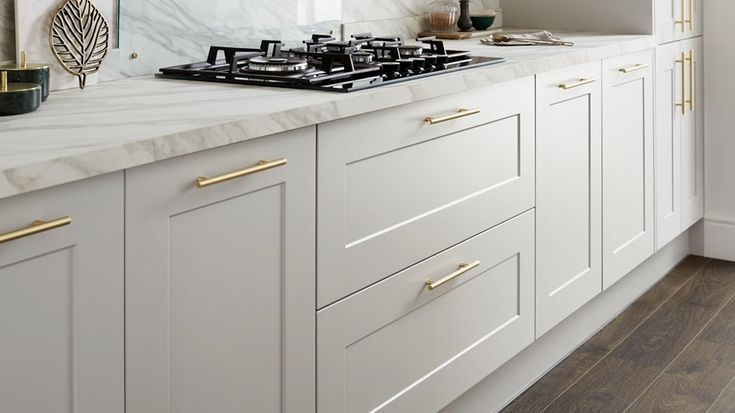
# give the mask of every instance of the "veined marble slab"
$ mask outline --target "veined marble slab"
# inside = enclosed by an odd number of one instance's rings
[[[257,47],[259,39],[274,39],[284,41],[290,46],[298,45],[313,33],[327,33],[338,30],[341,16],[342,0],[272,0],[265,2],[258,0],[183,1],[179,0],[122,0],[120,4],[120,29],[121,69],[123,74],[132,76],[152,73],[162,67],[205,60],[209,46],[246,46]],[[125,57],[134,53],[140,56],[134,60]]]
[[[150,77],[125,79],[93,86],[84,91],[70,90],[52,93],[52,98],[35,113],[13,117],[0,118],[0,198],[61,184],[152,162],[263,136],[493,84],[552,70],[655,47],[653,36],[561,34],[577,44],[573,47],[486,47],[476,39],[447,42],[451,48],[472,50],[476,55],[506,57],[507,63],[347,94],[300,90],[165,80]]]
[[[0,61],[4,61],[15,60],[15,39],[14,2],[13,0],[0,0]]]

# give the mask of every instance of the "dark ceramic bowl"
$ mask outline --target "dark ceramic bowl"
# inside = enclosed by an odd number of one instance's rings
[[[477,30],[486,30],[491,27],[494,22],[496,17],[491,15],[480,15],[476,16],[472,16],[470,17],[473,27]]]

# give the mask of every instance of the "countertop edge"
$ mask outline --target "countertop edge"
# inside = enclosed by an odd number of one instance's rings
[[[122,144],[115,144],[81,153],[4,169],[0,171],[0,199],[47,188],[193,153],[350,117],[398,106],[535,75],[580,64],[654,48],[656,44],[653,35],[596,47],[592,47],[531,61],[509,62],[501,65],[474,69],[347,95],[340,99],[271,113],[259,114],[241,119]]]

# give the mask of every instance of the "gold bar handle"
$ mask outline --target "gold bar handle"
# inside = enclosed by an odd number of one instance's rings
[[[686,23],[687,23],[691,22],[687,20],[685,14],[686,14],[685,5],[685,0],[680,0],[680,7],[681,19],[679,20],[675,20],[675,24],[677,25],[681,25],[681,32],[685,34],[686,28]]]
[[[6,233],[0,235],[0,244],[16,240],[62,227],[71,224],[71,217],[64,217],[50,221],[43,221],[39,220],[35,221],[30,225],[26,227]]]
[[[689,0],[689,19],[686,21],[689,23],[689,27],[690,31],[694,31],[694,1],[696,0]]]
[[[681,64],[682,73],[681,78],[681,103],[676,103],[675,106],[677,107],[681,107],[681,111],[682,115],[686,115],[686,102],[687,104],[686,95],[686,56],[683,51],[681,54],[681,59],[676,61],[677,64]]]
[[[441,123],[458,119],[469,116],[478,114],[482,111],[478,108],[470,109],[460,108],[457,113],[450,115],[439,117],[427,116],[424,121],[430,125],[433,125]]]
[[[593,78],[589,79],[584,79],[584,78],[577,81],[579,82],[560,84],[559,87],[560,89],[567,90],[573,89],[579,87],[590,84],[595,83],[597,80]]]
[[[685,102],[689,103],[691,113],[695,111],[695,91],[696,93],[695,84],[695,52],[692,48],[689,52],[689,56],[685,59],[689,62],[690,70],[690,74],[689,79],[690,83],[689,87],[690,99]]]
[[[436,281],[428,280],[425,283],[425,284],[429,290],[433,290],[457,278],[474,269],[478,267],[481,263],[480,261],[476,261],[471,263],[460,263],[458,270]]]
[[[286,165],[288,161],[286,158],[272,161],[261,160],[255,165],[251,167],[226,174],[215,177],[199,177],[195,183],[198,188],[203,188],[231,180],[251,175],[268,170]]]
[[[620,72],[624,74],[628,74],[631,73],[648,68],[652,65],[648,64],[636,64],[635,66],[624,68],[619,69],[619,73]]]

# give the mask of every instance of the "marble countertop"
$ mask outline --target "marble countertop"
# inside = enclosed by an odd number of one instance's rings
[[[448,42],[450,48],[472,50],[476,55],[505,57],[508,61],[498,65],[474,69],[347,94],[156,79],[152,77],[133,78],[95,85],[84,90],[55,91],[40,110],[28,115],[0,118],[0,198],[44,188],[220,146],[457,92],[654,47],[653,36],[585,34],[568,33],[561,36],[576,43],[574,47],[498,47],[482,45],[478,39]]]

